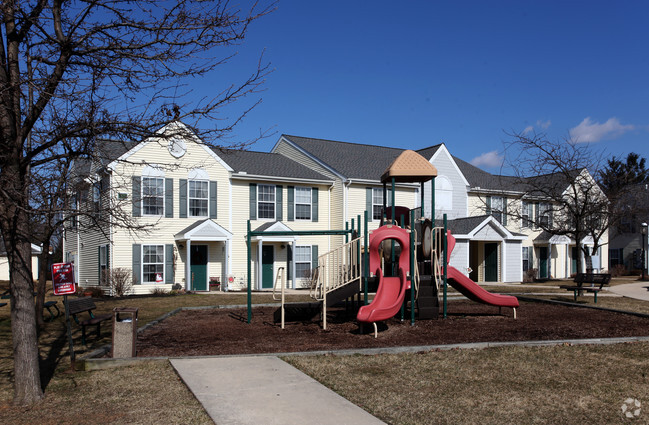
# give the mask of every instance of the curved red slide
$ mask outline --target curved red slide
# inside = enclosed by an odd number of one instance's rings
[[[496,294],[487,291],[474,282],[454,267],[448,265],[447,270],[448,283],[460,292],[465,296],[473,301],[500,307],[510,307],[515,308],[519,307],[519,302],[517,298],[513,296]]]
[[[361,307],[357,314],[357,321],[368,323],[385,320],[393,317],[400,309],[408,286],[407,273],[409,269],[410,255],[409,245],[410,237],[408,231],[392,225],[386,225],[379,228],[371,233],[369,246],[370,268],[380,280],[377,292],[372,302],[368,305]],[[387,239],[395,239],[402,247],[399,259],[398,277],[384,277],[380,266],[381,260],[379,254],[380,243]]]

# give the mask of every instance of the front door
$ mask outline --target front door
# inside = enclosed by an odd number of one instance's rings
[[[498,243],[485,243],[485,282],[494,282],[498,281]]]
[[[273,287],[274,256],[274,247],[270,245],[265,245],[267,246],[262,246],[262,289],[272,289]]]
[[[577,273],[577,262],[579,258],[579,252],[577,248],[578,247],[572,247],[571,264],[571,273]]]
[[[548,248],[546,247],[540,247],[539,250],[539,278],[543,279],[547,279],[548,277]]]
[[[195,291],[207,291],[208,287],[207,273],[208,255],[208,249],[206,245],[191,245],[191,289]]]

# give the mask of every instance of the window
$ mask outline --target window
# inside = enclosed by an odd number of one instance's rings
[[[79,207],[77,197],[76,193],[75,195],[72,195],[70,203],[71,212],[70,210],[71,218],[70,224],[71,228],[76,229],[78,225],[78,211]]]
[[[525,228],[530,228],[532,224],[530,217],[533,217],[533,204],[529,202],[523,201],[522,202],[522,227]]]
[[[312,246],[296,246],[295,251],[295,272],[297,279],[309,279],[311,275],[312,263]]]
[[[258,200],[257,204],[258,212],[258,219],[275,219],[275,185],[258,185],[257,192],[258,190]]]
[[[106,282],[106,275],[108,267],[108,245],[104,245],[99,247],[99,272],[100,280],[99,284],[103,286]]]
[[[551,212],[550,203],[539,203],[537,207],[538,209],[538,226],[548,228],[551,224],[550,218]]]
[[[503,222],[505,203],[505,198],[497,196],[493,196],[491,199],[491,214],[495,219],[501,223],[507,224]]]
[[[435,196],[436,210],[441,210],[448,211],[452,210],[452,193],[453,189],[450,180],[444,176],[438,176],[435,180]]]
[[[522,256],[523,272],[525,272],[531,268],[530,255],[530,247],[522,247]]]
[[[164,283],[164,245],[143,245],[142,258],[143,275],[142,277],[143,283]]]
[[[208,213],[209,187],[208,189],[209,182],[205,181],[190,181],[189,182],[189,215],[192,217],[206,217]]]
[[[159,216],[164,214],[164,178],[150,177],[142,177],[142,199],[143,215],[157,215]]]
[[[295,220],[311,220],[311,216],[312,206],[311,202],[312,192],[311,188],[299,187],[295,187]]]
[[[93,185],[93,210],[96,216],[100,213],[101,207],[101,182],[95,182]]]
[[[383,198],[383,188],[373,188],[372,195],[372,201],[373,201],[372,205],[373,209],[372,218],[374,220],[379,220],[382,218]],[[391,202],[392,198],[391,193],[391,189],[387,189],[387,207],[391,207]]]

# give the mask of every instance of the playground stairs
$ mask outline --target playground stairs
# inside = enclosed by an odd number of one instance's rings
[[[330,291],[326,294],[326,305],[332,306],[342,301],[353,297],[359,293],[359,284],[357,280]]]
[[[420,279],[418,297],[416,302],[418,313],[419,320],[428,319],[437,319],[439,314],[439,301],[438,292],[435,280],[432,276],[428,275],[429,276],[420,276]]]

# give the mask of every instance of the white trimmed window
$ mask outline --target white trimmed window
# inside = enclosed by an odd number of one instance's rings
[[[159,216],[164,215],[164,178],[154,177],[142,177],[142,206],[144,215],[152,215]]]
[[[142,279],[143,283],[164,283],[164,245],[142,245]]]
[[[538,207],[538,220],[539,226],[547,227],[550,225],[551,207],[549,203],[539,203],[537,207]]]
[[[297,279],[309,279],[311,274],[312,266],[312,246],[296,246],[295,251],[294,259],[295,263],[295,274]]]
[[[453,204],[452,200],[453,191],[453,187],[450,181],[447,177],[443,176],[437,176],[435,179],[435,206],[436,210],[448,211],[452,210]]]
[[[258,195],[257,203],[258,213],[258,218],[261,219],[271,219],[271,220],[275,218],[275,196],[276,190],[274,185],[263,185],[259,184],[257,189]]]
[[[106,274],[108,267],[108,245],[102,245],[99,249],[99,266],[100,280],[99,284],[104,285],[106,281]]]
[[[295,187],[295,220],[311,220],[312,202],[312,189],[305,187]]]
[[[491,199],[491,214],[498,222],[502,223],[503,221],[504,201],[504,197],[494,196]]]
[[[531,219],[533,216],[533,204],[529,202],[525,201],[522,201],[522,220],[521,227],[524,228],[528,228],[532,227],[532,224]]]
[[[522,262],[523,272],[524,272],[531,268],[530,261],[530,247],[522,247]]]
[[[372,217],[373,220],[379,220],[382,218],[383,198],[383,188],[373,188],[372,197],[373,204],[372,207],[373,208]],[[387,207],[391,207],[392,203],[391,202],[392,200],[391,189],[387,189]]]
[[[209,186],[209,181],[194,181],[190,180],[188,183],[188,189],[189,215],[192,217],[208,217]]]

